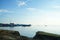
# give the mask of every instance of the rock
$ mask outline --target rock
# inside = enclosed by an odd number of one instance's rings
[[[58,35],[50,33],[40,31],[39,30],[33,38],[25,37],[27,36],[22,36],[18,31],[8,30],[0,30],[0,40],[60,40],[60,35]]]
[[[6,30],[0,30],[0,40],[29,40],[29,38],[24,36],[21,36],[19,32],[18,31]]]
[[[39,31],[38,31],[34,37],[33,38],[33,39],[38,40],[60,40],[60,35],[58,35],[50,33]]]
[[[0,40],[16,40],[20,39],[20,33],[18,31],[14,31],[10,30],[11,31],[7,30],[0,30]]]

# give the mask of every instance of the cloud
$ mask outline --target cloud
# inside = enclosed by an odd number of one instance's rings
[[[60,0],[49,0],[49,5],[46,6],[49,8],[60,8]]]
[[[12,11],[5,9],[0,9],[0,13],[3,13],[1,12],[6,13],[14,13],[14,11]]]
[[[0,17],[2,15],[2,11],[3,13],[8,12],[8,10],[2,9],[0,9]]]
[[[60,6],[53,6],[53,8],[60,8]]]
[[[18,6],[22,6],[26,5],[26,2],[22,1],[19,1],[18,4]]]
[[[8,10],[4,9],[0,9],[0,12],[11,12]]]
[[[46,7],[50,8],[53,8],[60,9],[60,5],[51,5]]]
[[[30,10],[28,11],[36,11],[38,9],[30,7],[26,9]]]
[[[47,6],[50,8],[60,9],[60,5],[49,5],[51,6]]]
[[[41,9],[37,8],[30,7],[28,8],[27,9],[27,10],[33,13],[39,13],[37,14],[41,13],[44,13],[45,11]]]
[[[28,2],[32,0],[24,0],[26,1],[22,0],[18,0],[17,3],[18,1],[18,7],[27,5]]]

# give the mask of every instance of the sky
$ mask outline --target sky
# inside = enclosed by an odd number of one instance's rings
[[[0,0],[0,23],[11,23],[9,22],[13,23],[24,24],[28,24],[41,25],[60,25],[60,0]]]

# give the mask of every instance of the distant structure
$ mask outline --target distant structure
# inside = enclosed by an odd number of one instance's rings
[[[10,26],[14,26],[14,23],[10,23]]]
[[[10,23],[8,24],[0,23],[0,27],[9,27],[20,26],[26,27],[27,26],[31,26],[31,24],[18,24]]]

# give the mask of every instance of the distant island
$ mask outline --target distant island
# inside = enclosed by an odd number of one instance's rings
[[[17,26],[21,26],[25,27],[28,26],[28,27],[32,25],[30,24],[18,24],[10,23],[8,24],[0,23],[0,27],[12,27]]]

